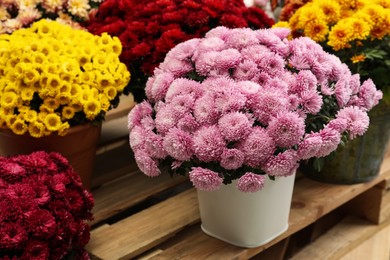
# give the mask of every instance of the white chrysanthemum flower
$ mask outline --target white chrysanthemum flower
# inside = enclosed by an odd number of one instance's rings
[[[16,19],[9,19],[3,22],[3,30],[7,33],[11,33],[16,30],[22,28],[22,24],[20,20]]]
[[[43,3],[43,7],[47,10],[45,11],[53,12],[57,12],[58,10],[62,10],[65,0],[43,0],[42,5]]]
[[[87,18],[88,16],[88,10],[91,8],[88,0],[69,0],[68,3],[68,10],[72,15],[77,16],[83,18]]]
[[[42,0],[20,0],[16,1],[18,5],[20,10],[28,9],[33,8],[35,8],[38,4],[42,2]]]

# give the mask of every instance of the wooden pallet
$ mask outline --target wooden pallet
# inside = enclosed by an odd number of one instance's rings
[[[295,256],[295,259],[316,259],[313,248],[320,246],[329,257],[322,255],[322,259],[338,259],[359,246],[377,233],[384,232],[390,233],[390,156],[385,158],[378,177],[369,183],[353,185],[333,185],[316,182],[299,175],[296,180],[291,208],[288,230],[278,237],[263,246],[249,249],[233,246],[208,236],[201,231],[196,191],[185,177],[178,176],[170,177],[167,173],[152,179],[141,174],[136,166],[126,138],[118,138],[110,150],[105,142],[97,156],[93,193],[95,198],[94,219],[91,223],[92,227],[91,236],[87,249],[93,259],[113,260],[119,259],[284,259]],[[346,235],[342,239],[349,240],[337,247],[338,243],[329,243],[325,241],[337,241],[336,237],[339,233]]]

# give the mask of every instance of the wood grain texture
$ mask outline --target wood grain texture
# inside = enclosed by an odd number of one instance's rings
[[[175,176],[172,178],[167,174],[163,174],[157,177],[152,178],[145,176],[142,172],[137,171],[124,176],[108,183],[92,191],[95,201],[95,205],[93,209],[94,219],[91,223],[91,225],[95,224],[137,204],[154,195],[156,195],[181,183],[182,183],[188,180],[181,176]]]
[[[375,235],[364,242],[358,247],[354,249],[341,258],[340,260],[350,260],[365,259],[386,260],[390,260],[390,225],[384,229],[375,234]]]
[[[324,255],[329,260],[341,259],[346,256],[351,252],[362,247],[371,238],[383,230],[387,231],[390,224],[390,220],[387,221],[380,225],[375,225],[363,219],[353,216],[348,216],[342,221],[322,236],[291,258],[291,260],[302,260],[323,259]],[[379,243],[378,248],[380,251],[376,253],[381,255],[389,251],[388,239],[387,239]],[[369,258],[354,258],[357,259],[384,259],[382,258],[372,258],[372,254]]]
[[[190,189],[138,213],[109,226],[105,226],[96,229],[91,232],[91,239],[86,248],[94,255],[105,260],[124,259],[130,259],[151,248],[174,234],[186,226],[198,221],[199,215],[196,192],[194,189]]]

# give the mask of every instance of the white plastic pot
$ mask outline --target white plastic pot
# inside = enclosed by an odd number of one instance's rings
[[[201,227],[204,232],[209,235],[231,244],[242,247],[250,248],[260,246],[270,241],[287,230],[295,176],[295,174],[288,177],[279,177],[274,181],[267,178],[263,189],[254,193],[245,193],[237,190],[235,181],[231,184],[222,186],[219,190],[211,192],[198,190],[198,196],[201,219]]]

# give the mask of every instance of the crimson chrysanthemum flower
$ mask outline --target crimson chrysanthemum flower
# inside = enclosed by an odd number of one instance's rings
[[[218,26],[225,26],[231,28],[249,27],[253,29],[268,28],[273,25],[274,21],[266,15],[262,9],[254,7],[246,7],[242,0],[201,0],[197,1],[189,0],[184,1],[174,0],[163,1],[149,0],[144,1],[128,0],[121,1],[113,0],[106,0],[100,6],[96,16],[91,18],[86,25],[89,31],[95,34],[107,32],[111,35],[120,37],[123,47],[121,58],[122,62],[126,63],[132,75],[130,84],[126,91],[131,91],[135,96],[137,101],[141,101],[144,97],[143,88],[148,77],[152,74],[154,69],[163,61],[167,52],[180,43],[193,38],[203,37],[209,30]]]
[[[94,204],[92,194],[81,186],[81,179],[63,156],[57,153],[49,153],[40,151],[27,155],[22,155],[10,157],[0,157],[0,259],[30,259],[34,260],[49,259],[61,259],[72,250],[80,257],[77,259],[86,259],[84,247],[89,240],[89,227],[84,221],[92,218],[91,210]]]

